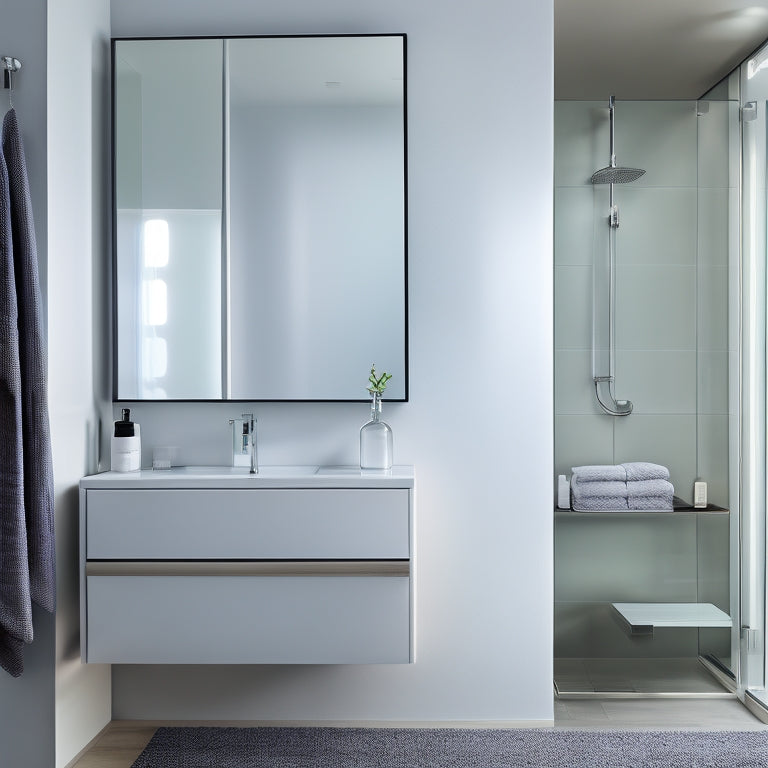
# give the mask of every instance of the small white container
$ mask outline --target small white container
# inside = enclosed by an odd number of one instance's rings
[[[113,435],[111,441],[111,467],[113,471],[122,472],[138,471],[141,467],[141,452],[140,425],[130,421],[130,409],[122,409],[122,421],[115,422]]]

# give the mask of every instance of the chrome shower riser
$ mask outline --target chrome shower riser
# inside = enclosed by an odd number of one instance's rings
[[[620,167],[616,165],[614,111],[615,97],[611,94],[609,102],[610,138],[610,165],[593,173],[591,180],[592,185],[609,184],[609,214],[607,218],[609,228],[608,255],[608,266],[607,361],[598,362],[596,348],[596,325],[593,329],[593,380],[596,398],[603,411],[611,416],[625,416],[632,413],[633,405],[630,400],[616,400],[613,391],[614,380],[615,336],[614,330],[615,318],[615,233],[619,226],[619,210],[614,200],[614,184],[629,183],[634,181],[646,172],[642,169]],[[597,314],[592,321],[597,323]],[[597,302],[596,293],[592,300]]]

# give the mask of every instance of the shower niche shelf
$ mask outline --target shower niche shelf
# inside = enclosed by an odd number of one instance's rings
[[[706,508],[680,507],[670,510],[611,510],[579,511],[571,509],[565,509],[555,508],[555,517],[572,518],[614,518],[618,517],[635,518],[651,518],[699,515],[728,515],[730,510],[712,505]]]
[[[711,603],[612,603],[611,607],[622,625],[632,636],[652,635],[656,628],[704,627],[727,628],[733,626],[731,617]]]
[[[729,515],[729,509],[710,504],[703,508],[697,508],[683,503],[679,504],[676,503],[673,509],[667,510],[602,510],[580,511],[572,509],[563,509],[555,507],[555,517],[574,518],[619,517],[636,518],[640,517],[651,518],[666,517],[684,515]]]

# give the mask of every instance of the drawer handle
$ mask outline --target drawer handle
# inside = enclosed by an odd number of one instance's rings
[[[406,560],[392,561],[188,561],[90,561],[86,563],[86,576],[406,576],[410,576],[410,563]]]

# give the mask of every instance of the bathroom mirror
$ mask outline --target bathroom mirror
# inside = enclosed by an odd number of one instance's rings
[[[394,375],[386,390],[387,400],[407,400],[406,118],[405,35],[136,39],[113,40],[114,264],[114,400],[220,400],[331,401],[364,400],[370,365]]]

